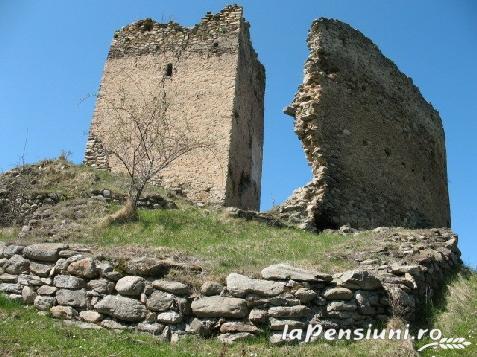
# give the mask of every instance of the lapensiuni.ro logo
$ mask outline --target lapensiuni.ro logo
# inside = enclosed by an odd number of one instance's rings
[[[425,338],[430,338],[433,342],[427,344],[419,348],[418,353],[429,348],[440,349],[464,349],[471,344],[466,338],[460,337],[455,337],[445,338],[439,329],[419,329],[416,335],[412,335],[407,324],[404,329],[379,329],[375,328],[370,324],[367,328],[345,329],[336,329],[330,328],[324,329],[322,325],[318,324],[309,324],[304,334],[304,329],[290,329],[288,325],[285,325],[282,335],[282,339],[288,341],[296,340],[306,342],[314,341],[321,338],[329,341],[338,340],[347,340],[351,341],[368,340],[421,340]]]

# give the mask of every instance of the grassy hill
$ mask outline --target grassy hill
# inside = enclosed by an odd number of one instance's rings
[[[383,258],[379,252],[387,251],[387,259],[392,259],[393,245],[392,240],[384,240],[380,233],[366,232],[345,235],[332,232],[317,234],[289,228],[272,227],[264,223],[231,218],[224,209],[211,207],[199,208],[181,197],[152,185],[145,194],[159,194],[176,203],[178,209],[140,209],[138,222],[103,227],[99,224],[103,216],[119,208],[118,202],[95,198],[95,192],[107,189],[119,196],[126,194],[127,182],[125,177],[76,165],[61,159],[47,161],[22,168],[15,172],[0,175],[0,193],[19,192],[26,197],[50,194],[60,198],[58,202],[44,205],[38,210],[40,219],[16,224],[4,224],[0,228],[0,241],[13,241],[25,244],[40,241],[58,241],[91,246],[99,253],[118,257],[144,255],[172,258],[177,261],[198,264],[204,269],[200,276],[182,274],[173,278],[197,285],[205,277],[222,280],[232,271],[255,275],[267,265],[284,262],[325,272],[335,272],[356,267],[364,259]],[[165,343],[151,336],[127,332],[118,333],[105,330],[83,330],[63,324],[39,313],[31,307],[25,307],[0,296],[0,356],[241,356],[415,356],[415,350],[430,341],[419,341],[415,345],[410,341],[365,341],[353,343],[345,342],[320,342],[297,346],[271,346],[263,335],[251,341],[225,346],[215,339],[203,340],[189,337],[174,344]],[[474,344],[463,350],[425,350],[421,356],[477,356],[477,273],[464,270],[454,278],[448,288],[430,309],[421,313],[422,327],[441,329],[446,337],[465,337]],[[26,232],[23,228],[24,224],[30,226]]]
[[[20,175],[0,175],[0,186],[10,187],[23,186],[21,190],[26,197],[43,193],[53,193],[62,199],[56,204],[42,206],[42,214],[29,231],[19,236],[21,225],[0,228],[0,241],[14,241],[25,244],[40,241],[81,243],[93,246],[104,254],[125,255],[147,254],[200,264],[208,274],[219,279],[224,277],[231,271],[255,274],[271,263],[289,262],[302,267],[309,267],[326,272],[331,272],[351,268],[357,265],[358,261],[368,257],[379,242],[369,245],[371,238],[364,240],[362,235],[341,235],[334,233],[315,234],[291,228],[276,228],[261,222],[230,218],[223,209],[215,207],[199,208],[181,197],[173,195],[158,187],[150,186],[145,194],[160,194],[174,201],[179,209],[140,209],[138,222],[102,227],[99,223],[102,217],[119,208],[118,202],[107,202],[91,198],[93,192],[107,189],[120,196],[127,192],[127,178],[81,165],[75,165],[60,159],[23,167]]]

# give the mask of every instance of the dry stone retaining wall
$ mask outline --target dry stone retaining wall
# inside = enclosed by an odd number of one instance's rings
[[[332,275],[301,269],[285,264],[276,264],[263,269],[260,278],[253,278],[235,273],[228,274],[225,284],[206,280],[199,290],[179,281],[171,281],[164,277],[170,269],[188,269],[200,272],[201,268],[153,258],[142,257],[120,262],[95,255],[88,249],[63,244],[47,243],[28,245],[0,245],[0,292],[34,306],[56,318],[66,320],[85,328],[128,329],[151,333],[173,341],[187,334],[197,334],[204,337],[216,335],[224,342],[231,342],[266,331],[271,331],[271,342],[279,342],[285,324],[292,328],[305,328],[307,324],[320,323],[326,328],[364,327],[388,320],[394,314],[412,320],[420,305],[433,296],[433,291],[441,287],[447,275],[460,265],[457,237],[447,231],[437,231],[433,240],[433,248],[414,264],[407,264],[403,261],[390,265],[364,260],[358,269]]]

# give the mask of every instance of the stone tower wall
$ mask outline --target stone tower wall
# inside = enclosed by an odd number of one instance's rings
[[[181,187],[189,199],[199,202],[253,209],[259,209],[263,135],[263,98],[265,78],[264,69],[250,43],[247,23],[242,16],[242,9],[237,6],[229,6],[216,15],[207,14],[200,23],[191,28],[185,28],[175,23],[161,24],[148,19],[136,22],[116,32],[105,67],[86,150],[85,163],[117,172],[124,170],[121,164],[106,152],[115,122],[107,109],[108,101],[124,92],[132,102],[138,103],[153,95],[165,73],[170,72],[165,78],[165,91],[168,97],[169,113],[172,122],[185,128],[192,138],[209,143],[207,148],[195,150],[179,159],[160,174],[159,181],[166,187]],[[250,178],[242,188],[238,188],[241,177]],[[251,96],[245,85],[255,89],[250,91],[259,97]]]
[[[230,161],[234,160],[239,169],[232,172],[227,191],[233,193],[227,205],[237,207],[253,207],[256,197],[260,197],[261,189],[261,168],[264,131],[263,119],[264,115],[264,70],[257,64],[251,66],[248,64],[256,62],[256,55],[251,45],[248,32],[248,25],[244,24],[244,28],[239,37],[240,45],[234,108],[233,125],[230,148]],[[236,153],[244,153],[237,156]]]
[[[314,176],[311,183],[298,191],[279,209],[287,218],[308,228],[327,228],[349,224],[354,227],[367,228],[383,226],[432,227],[450,227],[450,221],[444,133],[439,114],[422,96],[410,78],[399,71],[395,64],[385,57],[373,43],[360,32],[336,20],[320,19],[313,23],[308,39],[310,54],[305,66],[305,77],[291,106],[286,109],[287,113],[295,117],[295,130],[302,143]]]

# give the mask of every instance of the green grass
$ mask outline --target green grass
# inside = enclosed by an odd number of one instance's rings
[[[463,337],[473,343],[464,350],[439,349],[435,350],[429,349],[422,352],[422,356],[456,357],[459,356],[477,356],[477,273],[469,270],[463,270],[458,276],[451,281],[446,290],[442,295],[426,313],[425,324],[441,330],[444,337]],[[433,342],[429,338],[418,342],[418,348],[423,346],[428,343]]]
[[[248,273],[256,273],[268,265],[274,263],[286,262],[305,267],[311,267],[325,272],[329,272],[348,268],[355,264],[350,257],[355,248],[367,245],[361,237],[347,237],[329,234],[315,234],[294,229],[270,227],[263,223],[227,218],[218,212],[189,207],[184,207],[177,210],[141,210],[139,222],[111,226],[92,240],[103,246],[120,246],[131,245],[166,248],[183,255],[197,257],[211,273],[221,275],[233,271],[240,271]]]
[[[319,235],[295,229],[270,227],[263,223],[228,218],[219,210],[198,208],[180,198],[174,199],[181,209],[173,210],[140,210],[140,218],[138,222],[111,226],[106,228],[98,228],[101,217],[118,208],[118,204],[110,204],[101,215],[101,207],[81,209],[74,205],[83,197],[89,197],[91,190],[107,188],[115,193],[124,194],[127,190],[127,180],[125,176],[94,169],[86,166],[72,164],[62,159],[41,162],[37,165],[28,166],[23,169],[22,178],[27,192],[43,191],[60,193],[67,200],[49,208],[53,213],[18,242],[25,244],[48,240],[92,244],[112,253],[120,252],[132,255],[148,253],[163,254],[198,263],[212,276],[223,278],[231,271],[256,274],[266,266],[275,263],[287,262],[299,266],[312,268],[325,272],[333,272],[350,268],[357,264],[354,259],[356,252],[364,252],[374,247],[361,237],[355,237],[325,234]],[[0,241],[14,241],[20,227],[7,229],[0,229]],[[51,239],[48,234],[54,227],[61,226],[64,220],[79,224],[73,225]],[[166,193],[161,188],[150,186],[147,193]]]
[[[0,241],[6,242],[15,240],[18,234],[19,229],[16,227],[0,227]]]
[[[116,193],[124,194],[127,192],[129,180],[127,176],[122,174],[113,174],[105,170],[100,170],[84,165],[77,165],[63,158],[44,160],[32,165],[26,165],[21,168],[21,177],[16,177],[14,180],[8,179],[16,185],[21,185],[22,191],[25,194],[36,192],[53,192],[69,199],[81,197],[89,197],[91,190],[109,189]],[[164,190],[156,186],[149,185],[143,194],[158,193],[164,193]],[[0,180],[5,180],[5,178],[0,177]]]

